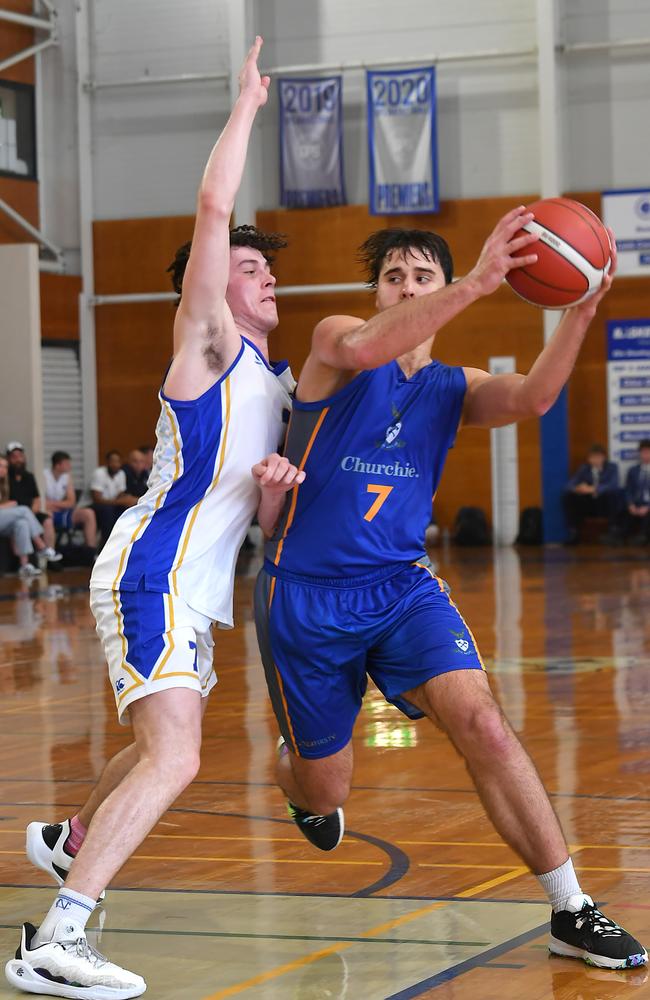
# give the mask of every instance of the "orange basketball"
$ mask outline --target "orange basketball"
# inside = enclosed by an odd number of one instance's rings
[[[607,231],[598,217],[589,209],[577,201],[562,197],[540,200],[527,207],[527,211],[534,212],[534,220],[524,226],[516,235],[523,235],[523,230],[540,234],[539,241],[512,255],[518,256],[536,253],[539,258],[535,264],[509,271],[506,279],[516,293],[531,304],[550,309],[563,309],[583,302],[598,290],[611,265],[611,247]]]

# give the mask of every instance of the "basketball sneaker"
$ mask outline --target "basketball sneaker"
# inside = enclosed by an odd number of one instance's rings
[[[32,864],[50,875],[59,886],[64,884],[75,856],[66,851],[65,845],[71,833],[70,822],[67,818],[62,823],[52,824],[45,824],[38,822],[33,822],[28,825],[26,832],[26,853]],[[106,897],[103,891],[98,900],[102,901]]]
[[[301,809],[289,801],[287,801],[288,812],[302,834],[311,844],[323,851],[330,851],[335,849],[341,841],[344,831],[344,814],[342,808],[337,808],[333,813],[326,815],[316,815]]]
[[[648,954],[642,945],[620,926],[605,916],[596,906],[588,895],[580,894],[570,897],[566,909],[552,913],[549,949],[552,954],[583,959],[587,964],[603,968],[616,970],[636,967],[648,963]]]
[[[14,987],[27,993],[85,1000],[125,1000],[142,995],[147,988],[144,979],[112,963],[89,945],[83,928],[73,920],[60,920],[51,942],[31,947],[37,929],[29,923],[23,924],[21,940],[15,958],[6,963],[5,972],[8,982]]]
[[[304,810],[287,800],[287,808],[289,816],[293,819],[301,833],[311,844],[324,851],[330,851],[336,848],[340,843],[344,833],[344,813],[340,807],[334,812],[326,816],[312,814]],[[276,743],[276,751],[278,759],[290,752],[284,739],[281,735]]]

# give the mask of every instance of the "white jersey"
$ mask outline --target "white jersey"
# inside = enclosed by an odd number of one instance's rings
[[[61,502],[66,499],[69,481],[69,473],[62,473],[57,479],[50,468],[45,468],[43,474],[45,485],[45,494],[47,499],[52,501]]]
[[[251,467],[281,446],[295,383],[286,362],[271,369],[254,345],[243,339],[241,350],[229,370],[197,400],[173,401],[160,391],[161,412],[156,431],[157,442],[147,493],[121,515],[94,566],[89,586],[116,591],[144,589],[179,596],[190,607],[226,627],[233,627],[233,595],[236,558],[259,502],[259,489],[252,478]]]

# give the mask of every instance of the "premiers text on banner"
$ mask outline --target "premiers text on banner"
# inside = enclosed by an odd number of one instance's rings
[[[417,69],[385,71],[367,71],[368,133],[369,151],[369,204],[371,214],[385,215],[436,212],[439,207],[436,120],[435,67],[426,67]]]
[[[342,140],[342,76],[326,78],[282,78],[278,80],[280,101],[280,149],[281,205],[288,208],[333,206],[346,203],[344,182]]]

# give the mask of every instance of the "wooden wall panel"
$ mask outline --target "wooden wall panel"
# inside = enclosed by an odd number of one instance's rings
[[[512,199],[494,198],[445,203],[437,216],[402,216],[389,221],[368,215],[366,206],[294,211],[274,210],[257,213],[259,227],[288,234],[291,246],[278,254],[274,270],[280,284],[344,282],[363,280],[355,258],[356,248],[373,229],[389,225],[434,228],[448,239],[455,255],[457,274],[466,273],[477,257],[484,239],[500,216],[515,204]],[[171,351],[172,307],[165,304],[97,308],[97,344],[100,448],[127,448],[151,438],[158,412],[156,393]],[[434,355],[446,363],[486,368],[491,355],[515,355],[519,371],[526,372],[543,346],[542,312],[520,301],[506,286],[491,297],[475,304],[438,335]],[[165,270],[178,244],[191,237],[192,217],[95,222],[97,292],[103,293],[166,290],[169,286]],[[575,465],[593,440],[606,440],[605,325],[607,318],[639,317],[649,313],[650,281],[643,279],[619,279],[601,308],[588,335],[569,388],[571,462]],[[280,299],[281,325],[271,338],[271,357],[288,357],[297,375],[307,354],[313,327],[322,316],[336,312],[367,317],[373,313],[373,295],[364,292],[341,295],[285,297]],[[451,453],[436,504],[441,524],[450,525],[459,506],[472,502],[492,513],[488,431],[464,429]],[[533,419],[519,426],[520,506],[540,504],[539,422]],[[583,192],[572,195],[599,212],[599,193]]]
[[[0,24],[0,61],[34,44],[34,32],[31,28],[3,20]],[[33,84],[35,79],[34,58],[29,58],[18,63],[1,72],[0,77],[15,82]],[[3,9],[20,14],[33,15],[33,5],[32,0],[2,0]]]
[[[79,340],[79,323],[78,300],[81,289],[81,278],[73,275],[61,275],[42,272],[40,276],[41,318],[41,331],[43,340]]]
[[[35,181],[0,176],[0,197],[34,225],[38,226],[38,187]],[[0,24],[0,61],[34,44],[34,33],[32,29],[3,20]],[[0,79],[29,84],[34,84],[34,58],[21,61],[0,73]],[[30,241],[28,234],[0,211],[0,243],[20,243]],[[2,0],[3,9],[31,15],[33,11],[32,0]]]

